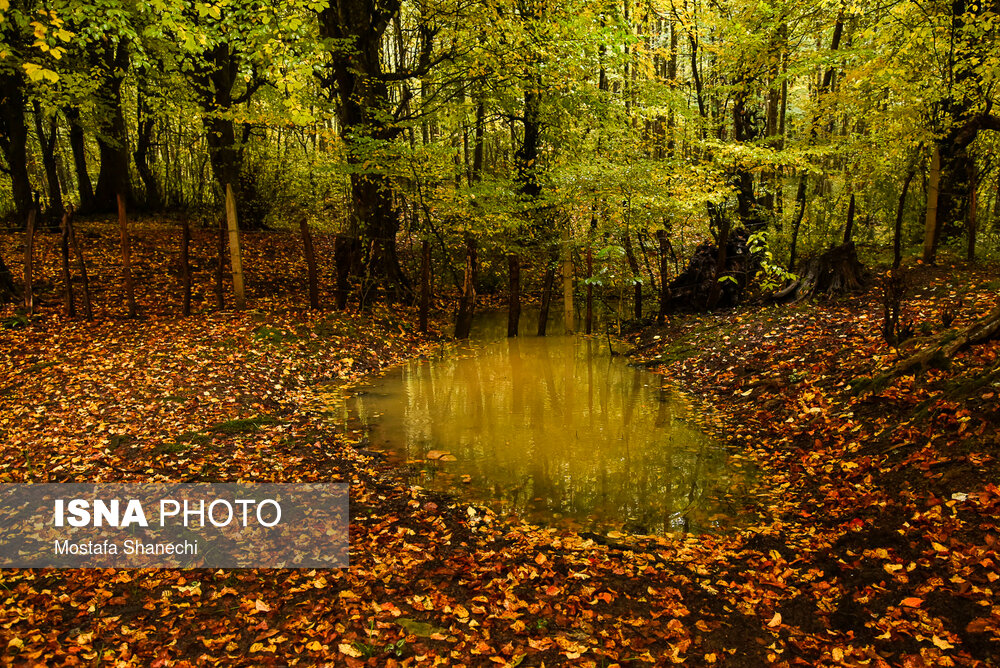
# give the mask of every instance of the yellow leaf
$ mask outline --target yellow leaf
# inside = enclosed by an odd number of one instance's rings
[[[942,639],[937,636],[933,636],[932,641],[935,646],[942,650],[952,649],[954,646],[946,640]]]
[[[260,612],[267,612],[271,611],[271,607],[260,599],[255,600],[255,611]]]
[[[356,658],[362,656],[362,653],[352,645],[347,643],[340,643],[338,646],[339,651],[344,654]]]
[[[780,613],[776,612],[770,620],[766,626],[773,628],[781,625],[782,621],[782,617]]]
[[[323,650],[323,645],[318,641],[314,640],[306,645],[306,649],[317,652]]]
[[[917,608],[921,606],[923,602],[922,598],[914,597],[908,597],[901,600],[901,605],[905,607]]]

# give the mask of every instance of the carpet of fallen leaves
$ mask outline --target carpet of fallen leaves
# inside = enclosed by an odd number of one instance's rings
[[[591,536],[508,521],[480,507],[410,487],[317,399],[329,387],[425,350],[430,343],[412,333],[413,313],[379,306],[363,314],[306,311],[305,271],[294,236],[246,234],[250,311],[214,311],[211,261],[195,259],[195,316],[179,318],[175,228],[141,225],[134,244],[141,318],[127,321],[118,284],[114,226],[94,222],[84,228],[98,317],[93,323],[61,317],[56,239],[43,235],[38,242],[41,308],[29,325],[8,305],[0,313],[0,482],[121,481],[343,481],[351,483],[351,567],[343,570],[17,570],[0,572],[0,655],[8,664],[27,665],[656,665],[957,666],[994,665],[1000,651],[998,435],[999,345],[995,340],[963,351],[950,367],[900,379],[877,393],[857,392],[851,385],[888,367],[898,354],[882,342],[878,291],[837,303],[768,308],[683,318],[636,336],[637,357],[715,407],[721,434],[761,469],[761,486],[747,510],[754,524],[721,536]],[[942,311],[954,310],[954,327],[989,310],[998,291],[985,272],[925,269],[906,308],[914,322],[939,331]],[[323,284],[331,285],[329,239],[317,234]],[[193,258],[211,257],[214,235],[196,231]],[[19,239],[0,235],[0,250],[9,263],[19,254]]]

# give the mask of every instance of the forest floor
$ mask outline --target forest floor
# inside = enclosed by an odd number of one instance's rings
[[[511,522],[479,507],[410,487],[401,474],[361,447],[360,436],[327,410],[330,383],[346,383],[435,345],[412,332],[413,312],[377,307],[364,314],[305,311],[304,271],[293,236],[246,234],[251,311],[213,311],[210,262],[196,263],[195,316],[179,318],[171,230],[139,231],[134,245],[141,318],[126,321],[116,280],[115,227],[93,225],[86,236],[99,314],[95,323],[60,316],[55,239],[40,242],[40,313],[29,323],[9,305],[0,311],[0,482],[141,481],[343,481],[351,484],[351,567],[340,570],[21,570],[0,572],[0,655],[5,663],[29,665],[665,665],[946,666],[995,665],[1000,651],[1000,475],[997,395],[1000,391],[1000,341],[990,341],[962,351],[949,367],[902,377],[876,393],[857,392],[858,381],[876,375],[898,357],[882,340],[878,289],[836,302],[746,309],[705,316],[677,316],[667,327],[645,329],[634,339],[636,359],[714,407],[726,442],[759,466],[761,483],[747,510],[754,523],[727,534],[599,537]],[[996,273],[959,267],[915,270],[905,312],[920,330],[940,331],[945,310],[955,327],[991,310],[1000,287]],[[197,232],[193,256],[212,257],[213,234]],[[0,253],[17,257],[17,239],[0,236]],[[329,257],[326,238],[317,236],[318,255]],[[327,285],[333,269],[323,265],[321,275]]]

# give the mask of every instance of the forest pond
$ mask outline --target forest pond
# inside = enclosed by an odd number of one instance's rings
[[[506,314],[481,315],[470,343],[443,347],[437,357],[411,361],[358,388],[348,403],[348,412],[367,431],[370,448],[386,452],[391,461],[413,470],[412,484],[450,493],[535,523],[593,530],[621,529],[642,534],[675,531],[714,532],[734,524],[752,472],[729,459],[726,447],[711,440],[697,427],[698,415],[686,397],[661,386],[661,378],[610,353],[606,339],[561,335],[560,323],[550,322],[550,336],[534,337],[537,320],[529,314],[521,320],[522,337],[506,339]]]

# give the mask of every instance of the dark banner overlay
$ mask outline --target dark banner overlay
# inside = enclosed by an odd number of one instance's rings
[[[348,484],[220,484],[186,484],[120,483],[98,484],[0,484],[0,568],[339,568],[348,566]]]

